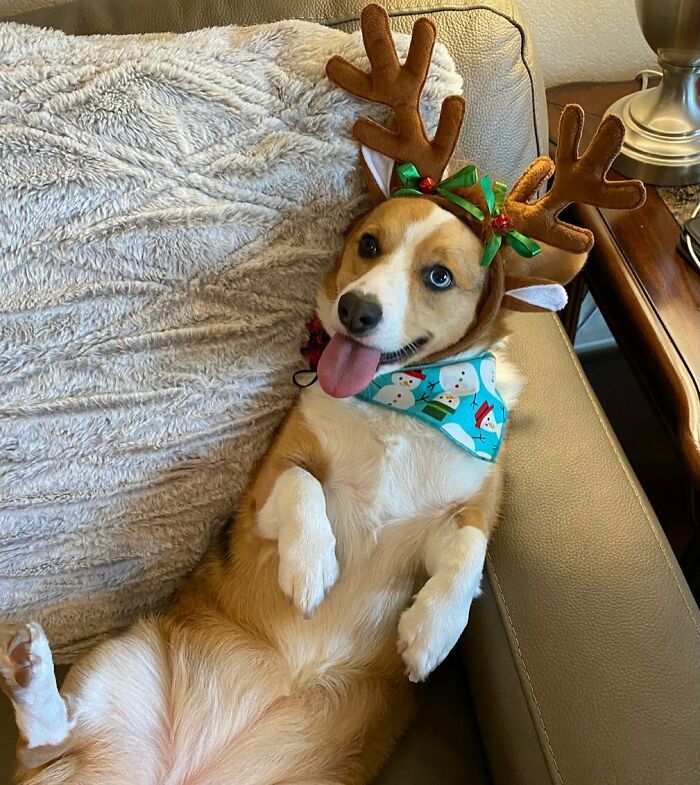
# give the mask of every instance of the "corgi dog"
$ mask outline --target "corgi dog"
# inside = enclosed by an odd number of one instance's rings
[[[419,121],[418,102],[432,52],[435,30],[427,19],[417,22],[405,66],[398,63],[385,13],[375,5],[364,10],[361,27],[373,71],[368,74],[335,57],[328,65],[328,76],[340,86],[393,107],[394,131],[359,120],[354,132],[364,147],[364,167],[376,206],[351,226],[336,267],[320,285],[317,312],[330,338],[318,365],[318,383],[303,390],[252,480],[232,529],[213,547],[164,615],[139,621],[131,630],[95,648],[72,668],[59,694],[47,639],[38,623],[0,627],[0,682],[13,703],[20,735],[18,782],[28,785],[193,785],[329,785],[366,783],[373,777],[412,718],[412,683],[426,678],[454,646],[467,624],[472,601],[478,595],[488,540],[497,521],[502,481],[501,465],[456,442],[457,429],[444,430],[455,408],[470,407],[481,383],[497,391],[505,408],[512,409],[522,382],[503,354],[507,309],[551,311],[564,302],[562,285],[582,267],[591,237],[555,218],[578,188],[589,203],[632,208],[644,198],[641,183],[610,183],[604,177],[621,141],[620,121],[606,120],[585,155],[579,157],[580,109],[565,110],[558,175],[549,194],[533,204],[529,197],[552,171],[550,159],[539,159],[503,201],[500,223],[493,224],[489,183],[465,181],[453,190],[438,185],[455,145],[464,108],[460,98],[446,101],[435,138],[429,142]],[[424,398],[435,410],[435,428],[389,404],[403,391],[416,399],[429,367],[438,362],[446,393],[439,402],[437,388]],[[402,193],[384,159],[412,161],[421,176],[414,193]],[[395,388],[385,401],[361,399],[358,394],[386,374]],[[469,361],[489,351],[488,377],[476,378]],[[479,415],[483,421],[494,414],[490,404]],[[527,259],[520,254],[534,247],[540,252]],[[442,371],[460,361],[466,370]]]

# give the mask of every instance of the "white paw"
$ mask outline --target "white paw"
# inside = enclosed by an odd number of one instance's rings
[[[428,593],[420,592],[412,605],[401,615],[398,626],[398,650],[404,661],[409,680],[413,682],[423,681],[447,656],[457,642],[467,624],[471,602],[441,602]]]
[[[47,638],[39,624],[32,622],[28,624],[5,626],[0,627],[0,687],[8,693],[14,705],[16,719],[20,735],[28,749],[58,744],[64,740],[72,726],[68,723],[67,708],[57,689],[51,652]]]
[[[279,574],[280,587],[286,596],[290,599],[305,618],[310,618],[336,582],[339,575],[339,568],[335,553],[335,539],[331,536],[323,538],[324,542],[299,541],[285,552],[280,551]]]
[[[33,622],[29,624],[8,625],[0,627],[0,686],[9,694],[16,697],[29,691],[36,679],[46,668],[51,668],[52,664],[48,642],[41,627],[38,623]]]

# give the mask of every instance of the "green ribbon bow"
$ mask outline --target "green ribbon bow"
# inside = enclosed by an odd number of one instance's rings
[[[534,241],[513,229],[500,230],[493,226],[493,234],[486,243],[480,264],[484,266],[489,266],[504,241],[509,245],[520,255],[530,259],[541,252],[540,246]],[[503,210],[507,187],[505,183],[497,181],[493,184],[488,176],[480,177],[480,183],[489,211],[489,215],[493,218],[504,215]]]
[[[471,164],[462,168],[458,172],[435,185],[428,193],[435,193],[463,209],[482,223],[485,219],[484,214],[476,205],[453,192],[453,189],[471,187],[479,181],[487,204],[489,215],[492,219],[502,216],[507,189],[505,183],[498,181],[493,183],[488,176],[478,177],[476,166]],[[489,266],[504,241],[523,257],[531,258],[540,253],[541,249],[537,243],[513,229],[499,229],[492,225],[493,233],[485,245],[483,254],[480,262],[481,266]],[[426,191],[420,189],[422,178],[416,166],[410,162],[399,164],[396,170],[400,185],[390,196],[426,196]]]
[[[462,168],[458,172],[435,185],[432,192],[441,196],[450,202],[459,206],[479,221],[483,221],[485,217],[482,211],[471,202],[452,192],[452,189],[468,187],[476,184],[478,176],[476,168],[473,164]],[[413,163],[408,162],[398,165],[396,171],[401,187],[392,192],[392,196],[422,196],[427,194],[418,187],[422,178],[417,168]]]

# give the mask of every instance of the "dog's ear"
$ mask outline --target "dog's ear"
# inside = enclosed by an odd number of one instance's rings
[[[395,160],[380,152],[373,150],[362,144],[361,149],[361,165],[370,197],[376,206],[390,197],[395,164]]]
[[[539,312],[560,310],[566,306],[567,296],[564,286],[570,282],[580,271],[585,263],[588,253],[574,253],[540,242],[541,252],[531,258],[524,258],[509,246],[502,246],[502,253],[506,275],[505,280],[505,294],[502,306],[511,310]]]

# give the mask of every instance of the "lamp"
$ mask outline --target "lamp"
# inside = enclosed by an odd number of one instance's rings
[[[620,116],[626,128],[624,146],[614,166],[620,173],[657,185],[686,185],[700,182],[700,105],[698,101],[698,91],[700,72],[700,0],[636,0],[637,17],[646,40],[657,55],[664,75],[659,86],[623,97],[614,103],[606,112]]]

